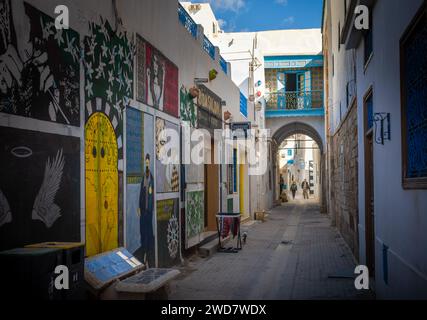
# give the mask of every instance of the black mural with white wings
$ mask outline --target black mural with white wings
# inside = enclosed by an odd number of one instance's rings
[[[56,135],[11,128],[0,127],[0,136],[10,138],[0,140],[0,251],[34,243],[49,241],[80,241],[80,142],[79,138]]]

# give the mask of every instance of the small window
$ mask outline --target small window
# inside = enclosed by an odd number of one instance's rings
[[[230,194],[237,193],[237,149],[233,149],[233,162],[232,164],[228,164],[227,176],[228,186],[228,193]]]
[[[370,131],[373,127],[373,100],[372,89],[370,89],[370,90],[365,97],[364,101],[365,109],[365,117],[366,121],[365,130],[366,132]]]
[[[372,54],[373,54],[373,31],[371,9],[370,12],[370,16],[369,21],[370,21],[368,30],[365,30],[364,37],[364,62],[365,66],[366,66],[370,59]]]
[[[403,186],[406,189],[423,189],[427,188],[427,79],[425,68],[427,64],[427,43],[424,38],[427,33],[427,5],[425,1],[424,4],[405,33],[400,42],[401,76],[402,140]]]
[[[332,76],[334,76],[335,70],[335,62],[334,55],[332,55]]]
[[[248,116],[248,104],[247,99],[241,92],[240,95],[240,113],[247,118]]]
[[[292,149],[289,149],[288,152],[288,156],[292,156],[292,152],[293,153]]]
[[[229,194],[233,194],[234,187],[233,178],[233,164],[228,164],[227,176],[228,180],[228,192]]]
[[[338,24],[338,30],[337,28],[338,36],[338,52],[340,49],[340,44],[341,46],[340,40],[340,36],[341,32],[340,21]]]

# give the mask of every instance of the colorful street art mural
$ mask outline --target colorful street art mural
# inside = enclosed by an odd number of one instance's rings
[[[108,21],[104,21],[100,26],[94,23],[90,23],[90,35],[85,37],[84,41],[85,55],[84,63],[85,69],[85,74],[86,116],[86,120],[95,112],[104,112],[110,120],[114,128],[118,140],[119,154],[119,159],[123,159],[122,143],[123,125],[123,110],[128,104],[129,99],[133,96],[133,68],[134,46],[128,38],[126,33],[113,31]]]
[[[86,142],[85,146],[86,198],[86,250],[88,257],[106,251],[117,248],[118,244],[118,184],[117,155],[117,143],[114,130],[107,116],[104,113],[98,112],[91,116],[86,125],[85,132]]]
[[[154,47],[137,34],[136,48],[137,60],[137,69],[136,73],[137,79],[137,100],[147,105],[167,113],[175,117],[179,117],[178,104],[178,68]]]
[[[126,135],[127,175],[126,183],[127,187],[126,226],[126,243],[127,249],[141,261],[151,267],[155,266],[155,252],[154,231],[155,225],[154,206],[155,202],[154,177],[154,147],[153,143],[154,139],[154,117],[132,108],[127,108],[126,115]]]
[[[187,90],[183,85],[180,90],[180,116],[182,121],[184,121],[189,122],[191,127],[196,128],[197,126],[197,115],[196,108],[194,103],[194,99],[192,98]]]
[[[123,220],[122,203],[123,191],[122,180],[118,178],[124,176],[118,170],[123,168],[123,112],[133,94],[133,66],[134,48],[126,33],[121,31],[114,31],[108,22],[101,19],[101,24],[89,23],[89,35],[84,38],[85,96],[86,105],[85,112],[86,121],[85,134],[86,186],[86,249],[89,256],[116,248],[119,244],[119,232],[123,227]]]
[[[174,143],[168,139],[166,130],[169,129],[179,133],[179,127],[176,125],[161,118],[157,117],[155,126],[156,136],[156,189],[158,193],[164,193],[179,192],[179,174],[180,166],[176,163],[179,163],[179,141],[175,141],[175,144],[168,151],[165,145]]]
[[[186,192],[186,236],[187,240],[197,236],[204,231],[204,191],[202,190],[200,191]]]
[[[179,198],[173,199],[157,201],[157,233],[158,255],[158,261],[159,267],[169,267],[178,264],[179,260],[179,220],[178,216],[179,206]]]
[[[11,128],[0,127],[0,136],[9,138],[0,140],[0,250],[15,248],[30,244],[51,241],[80,241],[80,140],[77,138]]]
[[[54,19],[21,0],[0,0],[0,112],[80,127],[80,41],[79,34],[71,29],[61,30],[56,30]]]

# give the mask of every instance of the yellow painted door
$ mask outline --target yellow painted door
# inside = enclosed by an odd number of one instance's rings
[[[86,215],[86,252],[87,256],[92,256],[118,247],[118,172],[117,168],[118,158],[118,151],[115,133],[110,121],[106,115],[102,113],[95,113],[88,121],[85,128],[85,159],[86,165],[85,169],[86,175],[85,183]]]

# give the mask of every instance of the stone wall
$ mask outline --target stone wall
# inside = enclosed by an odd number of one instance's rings
[[[358,257],[358,166],[358,151],[357,128],[357,109],[354,105],[348,112],[341,126],[331,140],[331,187],[331,201],[330,206],[337,227],[356,257]]]

